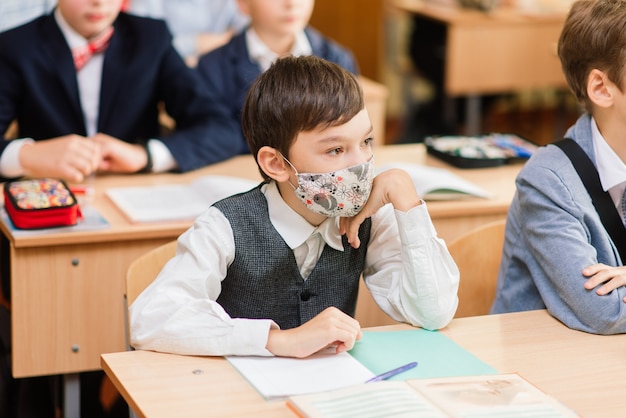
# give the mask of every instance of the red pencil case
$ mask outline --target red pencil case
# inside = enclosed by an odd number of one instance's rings
[[[78,201],[65,182],[59,179],[49,178],[41,178],[6,182],[4,186],[4,200],[7,213],[16,228],[23,229],[36,229],[75,225],[82,217]]]

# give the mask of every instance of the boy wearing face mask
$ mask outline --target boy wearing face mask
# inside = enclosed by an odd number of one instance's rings
[[[132,345],[137,348],[182,354],[205,355],[252,355],[305,357],[332,345],[338,353],[349,350],[361,336],[360,324],[353,318],[361,273],[377,304],[394,319],[433,330],[446,326],[453,317],[457,306],[458,270],[443,241],[438,238],[424,203],[417,194],[408,174],[400,170],[388,170],[374,177],[372,138],[372,128],[356,77],[339,66],[314,56],[280,58],[258,79],[249,92],[243,111],[243,131],[265,181],[251,191],[219,201],[196,220],[193,226],[179,237],[177,252],[154,281],[130,307]]]

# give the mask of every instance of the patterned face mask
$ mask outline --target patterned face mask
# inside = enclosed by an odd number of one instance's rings
[[[363,206],[368,200],[372,187],[375,171],[373,163],[374,157],[372,156],[369,161],[339,170],[326,173],[298,173],[297,169],[284,157],[294,170],[298,179],[298,187],[292,186],[296,195],[306,206],[311,211],[329,217],[351,217],[359,213]]]

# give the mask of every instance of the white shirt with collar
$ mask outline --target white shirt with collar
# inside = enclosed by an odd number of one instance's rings
[[[269,329],[277,326],[272,320],[231,318],[216,301],[221,291],[221,283],[235,256],[235,245],[230,223],[218,209],[211,207],[196,219],[192,227],[179,237],[177,255],[169,261],[155,281],[142,293],[130,307],[132,344],[136,348],[183,354],[206,355],[272,355],[266,348]],[[443,241],[437,235],[424,202],[406,213],[396,210],[389,204],[382,208],[372,217],[372,224],[363,277],[377,304],[394,319],[431,329],[441,328],[449,323],[455,313],[458,302],[459,272]],[[329,218],[317,227],[311,225],[287,205],[282,198],[275,183],[271,182],[261,188],[267,200],[270,220],[280,235],[293,251],[302,276],[306,278],[318,260],[325,244],[343,251],[337,218]]]
[[[260,38],[253,28],[249,28],[245,33],[249,57],[250,60],[257,63],[264,73],[279,56],[266,45]],[[300,31],[295,36],[295,40],[289,55],[298,56],[312,55],[312,48],[308,39],[304,31]]]
[[[97,127],[99,112],[100,94],[104,56],[103,52],[92,56],[90,60],[77,72],[77,81],[81,106],[85,121],[87,137],[91,137],[97,133]],[[5,149],[0,158],[0,173],[7,178],[23,176],[25,171],[19,162],[19,152],[25,143],[33,142],[32,138],[20,138],[12,141]],[[152,156],[154,173],[173,169],[178,165],[167,148],[160,140],[152,139],[148,141],[148,149]],[[85,46],[89,41],[73,29],[67,22],[57,7],[54,13],[56,21],[70,49]]]
[[[595,161],[603,190],[608,191],[622,219],[626,218],[621,204],[624,191],[626,188],[626,165],[613,150],[608,144],[598,129],[595,119],[591,118],[592,142],[593,140],[596,161]]]

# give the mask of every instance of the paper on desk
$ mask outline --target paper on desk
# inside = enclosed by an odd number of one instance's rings
[[[391,163],[378,168],[378,173],[383,172],[392,168],[398,168],[407,172],[410,176],[419,195],[425,200],[452,200],[472,196],[488,199],[492,197],[489,192],[446,169],[415,164],[407,163]]]
[[[420,329],[397,331],[363,331],[362,337],[355,345],[350,354],[375,374],[379,374],[403,364],[414,361],[418,362],[419,366],[389,380],[402,380],[418,378],[432,378],[475,375],[496,374],[497,370],[485,363],[440,332]]]
[[[258,185],[259,181],[227,176],[209,175],[198,178],[189,184],[169,184],[133,187],[114,187],[106,190],[106,194],[127,217],[130,221],[139,223],[148,222],[156,222],[188,220],[193,220],[215,202],[231,195],[249,190]]]
[[[227,356],[227,360],[267,399],[273,399],[282,398],[293,395],[326,391],[363,383],[375,375],[349,354],[345,352],[340,354],[330,353],[321,353],[302,359],[278,357]]]

